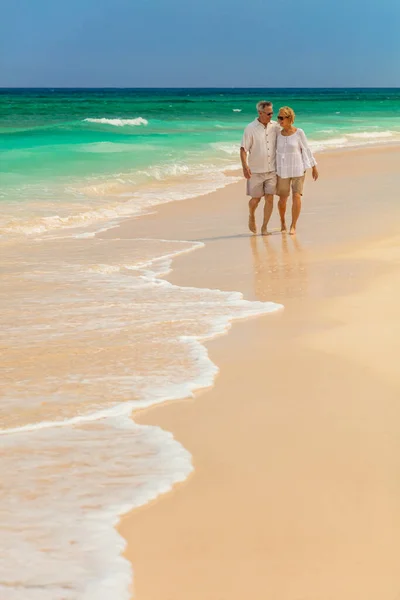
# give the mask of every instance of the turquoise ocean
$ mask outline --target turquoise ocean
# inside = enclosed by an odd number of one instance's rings
[[[196,390],[213,385],[219,367],[210,360],[204,341],[227,331],[234,319],[255,317],[283,308],[273,301],[247,301],[239,292],[171,285],[165,277],[173,266],[174,257],[186,252],[200,252],[207,242],[176,239],[119,238],[119,229],[111,230],[124,218],[151,212],[157,205],[204,194],[239,180],[239,148],[243,129],[256,115],[255,105],[261,98],[273,101],[275,114],[282,105],[292,106],[315,151],[400,142],[400,89],[336,90],[179,89],[169,90],[1,90],[0,95],[0,347],[2,371],[0,385],[0,471],[2,479],[0,525],[3,546],[7,551],[0,562],[0,596],[2,600],[131,600],[134,569],[123,557],[124,542],[115,527],[121,515],[152,500],[187,478],[193,469],[191,454],[166,430],[135,423],[135,411],[157,403],[192,397]]]
[[[3,235],[35,233],[51,229],[87,224],[106,219],[136,213],[161,202],[185,198],[223,186],[232,180],[223,176],[223,171],[238,167],[238,150],[243,129],[255,116],[255,104],[260,99],[269,99],[274,103],[275,115],[282,104],[292,106],[297,114],[296,124],[304,129],[315,150],[396,142],[400,137],[400,89],[170,89],[85,90],[79,89],[13,90],[1,89],[0,94],[0,142],[1,210],[0,225]]]

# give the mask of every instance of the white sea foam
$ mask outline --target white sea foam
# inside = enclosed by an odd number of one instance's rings
[[[347,134],[349,137],[361,139],[372,139],[370,140],[378,139],[389,138],[393,137],[394,133],[395,132],[389,131],[365,131],[361,132],[351,133]]]
[[[315,151],[320,151],[338,148],[343,148],[360,147],[370,145],[376,145],[381,143],[400,142],[400,131],[362,131],[360,132],[343,132],[340,137],[334,137],[317,140],[309,139],[310,147]],[[323,133],[334,133],[334,130],[328,130]]]
[[[114,528],[121,514],[146,503],[171,489],[172,485],[185,479],[192,470],[190,454],[169,434],[156,427],[145,427],[137,425],[128,418],[118,418],[57,430],[49,429],[2,437],[2,480],[7,482],[2,499],[2,514],[15,516],[2,523],[2,544],[9,551],[0,563],[0,595],[5,600],[129,600],[132,575],[130,563],[121,556],[125,543]]]
[[[0,334],[7,341],[17,372],[5,362],[3,366],[10,382],[2,406],[2,467],[4,531],[2,542],[9,550],[0,567],[0,594],[9,600],[128,600],[132,574],[129,564],[121,555],[125,544],[114,528],[119,516],[169,490],[174,483],[184,480],[192,470],[190,454],[169,434],[155,427],[138,426],[128,417],[133,409],[172,399],[193,396],[195,390],[212,384],[218,369],[211,361],[203,343],[206,339],[225,332],[233,319],[257,315],[280,309],[278,304],[245,301],[240,293],[175,286],[159,277],[169,271],[174,256],[202,247],[203,243],[163,240],[130,240],[66,239],[61,264],[49,241],[33,246],[27,256],[10,253],[8,259],[16,271],[4,274],[1,289],[8,289],[2,306]],[[17,280],[24,284],[25,307],[22,314],[9,291]],[[63,370],[63,356],[68,357]]]
[[[230,155],[239,155],[240,145],[239,143],[233,144],[224,143],[216,142],[218,143],[214,143],[210,144],[213,149],[227,154]]]
[[[124,217],[142,215],[151,212],[155,206],[168,202],[182,200],[210,193],[238,180],[238,177],[233,175],[228,176],[224,173],[237,167],[226,162],[219,167],[212,164],[198,163],[193,165],[182,163],[174,163],[166,165],[155,165],[147,170],[139,170],[132,173],[120,173],[108,178],[99,178],[77,188],[69,187],[68,192],[80,198],[87,198],[94,209],[73,212],[74,206],[67,197],[64,206],[59,202],[67,214],[55,214],[22,221],[14,220],[4,223],[2,229],[5,235],[39,235],[52,231],[71,229],[93,226],[98,222],[111,222]],[[104,198],[106,202],[93,203],[92,198]],[[159,183],[165,180],[169,184],[161,188]]]
[[[92,231],[88,230],[87,229],[82,232],[75,232],[73,235],[74,238],[81,239],[88,238],[92,238],[96,237],[97,234],[102,233],[116,226],[117,226],[118,222],[116,221],[110,221],[107,226],[98,228],[96,228]],[[53,238],[54,239],[60,239],[58,236]]]
[[[4,274],[3,289],[8,288],[18,272],[18,281],[24,281],[25,293],[30,298],[20,319],[15,319],[17,308],[11,295],[3,298],[1,335],[8,346],[20,349],[26,344],[32,356],[29,360],[30,370],[42,354],[34,348],[46,343],[48,373],[52,373],[53,351],[57,358],[63,355],[65,345],[70,343],[101,347],[103,343],[92,336],[118,336],[123,328],[125,342],[122,356],[118,356],[117,348],[113,346],[107,360],[107,373],[95,362],[75,360],[75,367],[68,365],[68,373],[60,373],[58,384],[55,379],[60,364],[55,365],[56,371],[48,380],[29,386],[29,403],[16,392],[4,396],[0,412],[4,429],[16,431],[29,426],[35,412],[40,415],[40,427],[56,420],[69,425],[78,423],[85,415],[92,419],[110,415],[103,410],[116,407],[123,400],[127,406],[126,390],[130,389],[128,406],[130,410],[156,402],[161,397],[180,397],[192,394],[194,389],[211,384],[216,371],[199,341],[226,331],[232,318],[264,313],[279,308],[275,303],[246,302],[240,294],[194,288],[179,288],[159,277],[169,272],[172,257],[201,247],[202,243],[176,242],[157,240],[121,240],[83,240],[65,240],[65,251],[70,263],[60,264],[50,256],[45,244],[32,247],[29,258],[19,262],[10,282]],[[183,371],[179,370],[170,378],[154,365],[154,344],[158,340],[167,364],[174,356],[179,338],[183,355],[192,356]],[[83,403],[76,387],[79,417],[68,393],[64,393],[72,381],[83,382],[82,396],[91,400]],[[23,405],[26,424],[22,423],[15,428],[15,413],[8,409],[16,406],[19,397]],[[57,420],[53,414],[53,404],[43,404],[43,400],[50,399],[55,385],[58,391]],[[38,294],[38,283],[54,282],[54,292]],[[130,358],[129,346],[142,346],[140,361]],[[136,364],[136,374],[128,375],[130,364]],[[138,369],[146,372],[145,377],[137,378]],[[143,331],[137,329],[141,322],[147,326]],[[154,325],[155,330],[148,333],[147,328]],[[119,393],[116,381],[122,382]],[[178,353],[177,357],[182,365],[182,356]],[[30,375],[35,379],[35,369]],[[160,329],[160,322],[166,325]]]
[[[21,189],[20,194],[35,198],[37,193],[43,201],[43,207],[39,201],[35,217],[30,218],[22,212],[11,214],[8,221],[6,212],[2,218],[1,228],[3,239],[7,236],[46,235],[50,232],[64,234],[62,230],[96,226],[97,222],[103,223],[103,227],[123,217],[142,215],[153,211],[155,206],[167,202],[186,199],[212,192],[238,180],[240,177],[226,177],[223,173],[240,168],[239,162],[233,160],[239,153],[239,143],[215,142],[208,145],[215,157],[214,162],[188,161],[155,164],[130,172],[115,173],[114,175],[98,176],[72,184],[62,189]],[[318,134],[327,134],[323,139],[316,140],[309,136],[310,144],[313,150],[317,152],[337,148],[356,147],[366,145],[400,142],[400,131],[394,131],[342,131],[333,129],[319,130]],[[127,143],[97,142],[76,147],[77,151],[90,152],[130,152],[133,146]],[[52,214],[48,206],[57,207],[58,213]],[[26,204],[30,209],[35,208],[35,201]],[[125,120],[131,122],[142,118]],[[101,122],[105,119],[92,119]],[[165,183],[164,187],[159,186],[161,182]]]
[[[309,144],[311,148],[315,151],[322,150],[328,148],[339,148],[348,145],[348,138],[344,137],[331,138],[320,140],[309,140]]]
[[[133,152],[143,151],[143,148],[140,146],[127,143],[105,142],[94,142],[80,145],[76,145],[73,149],[77,152],[108,154],[110,153]]]
[[[84,121],[93,123],[106,124],[120,127],[128,125],[133,126],[148,125],[148,120],[141,117],[130,119],[124,119],[116,118],[112,119],[106,118],[85,118]]]
[[[232,109],[234,113],[235,112],[242,112],[242,109],[239,109],[235,108],[237,109]]]
[[[137,176],[144,175],[150,179],[153,178],[160,181],[173,177],[187,175],[191,173],[195,174],[199,171],[199,167],[194,165],[190,165],[183,163],[172,163],[174,164],[159,165],[155,165],[151,167],[151,169],[138,171]]]
[[[153,189],[150,187],[145,191],[136,192],[133,197],[139,199],[147,204],[152,206],[160,204],[164,202],[179,201],[208,194],[224,187],[230,183],[233,183],[241,180],[241,177],[233,175],[226,176],[223,172],[219,172],[217,176],[216,172],[213,178],[208,177],[206,173],[197,177],[191,181],[190,187],[188,187],[185,181],[177,182],[174,186],[170,186],[163,191],[159,189]],[[233,168],[224,168],[224,171],[234,170],[238,167],[234,164]]]

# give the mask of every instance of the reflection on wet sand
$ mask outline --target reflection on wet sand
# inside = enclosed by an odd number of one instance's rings
[[[254,288],[256,299],[266,301],[272,297],[276,299],[280,297],[302,297],[307,293],[308,279],[304,249],[297,238],[284,235],[275,235],[271,236],[251,236],[250,241],[253,260],[254,276]]]

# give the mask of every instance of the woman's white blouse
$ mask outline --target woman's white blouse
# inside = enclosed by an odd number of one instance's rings
[[[279,132],[277,136],[276,165],[276,170],[279,177],[283,178],[298,177],[303,175],[307,168],[311,168],[317,164],[309,146],[303,130],[298,128],[296,132],[289,136],[284,136]]]

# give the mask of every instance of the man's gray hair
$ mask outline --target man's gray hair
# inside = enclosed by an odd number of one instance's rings
[[[264,108],[270,107],[272,106],[272,102],[268,101],[259,101],[256,106],[257,111],[262,110],[266,109]]]

